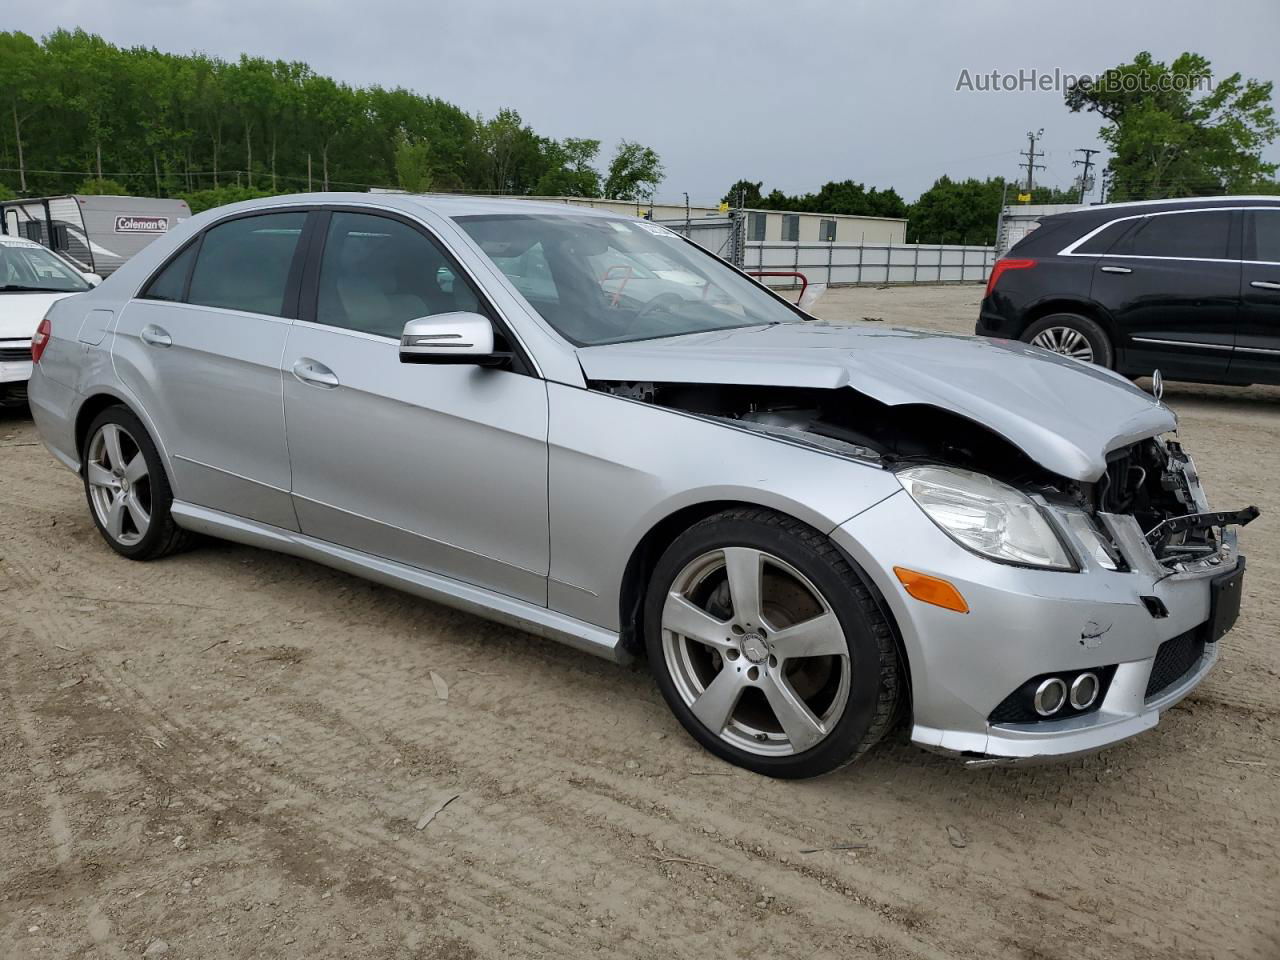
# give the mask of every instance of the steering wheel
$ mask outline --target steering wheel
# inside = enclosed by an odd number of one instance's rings
[[[670,306],[674,303],[684,303],[684,298],[673,292],[661,293],[649,301],[639,310],[633,319],[633,323],[637,323],[643,320],[653,313],[663,310],[669,311]]]

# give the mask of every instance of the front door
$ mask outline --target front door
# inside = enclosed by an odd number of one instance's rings
[[[1280,383],[1280,209],[1259,209],[1246,212],[1245,249],[1241,288],[1242,299],[1237,328],[1236,347],[1230,370],[1231,379],[1238,382]]]
[[[1148,373],[1158,367],[1167,378],[1218,380],[1225,378],[1233,349],[1239,295],[1240,263],[1232,244],[1237,215],[1231,211],[1191,211],[1149,215],[1133,230],[1123,236],[1095,265],[1091,297],[1111,310],[1118,333],[1117,348],[1123,352],[1123,369]]]
[[[399,360],[399,335],[408,320],[453,311],[490,312],[472,285],[424,228],[398,219],[358,212],[323,213],[323,245],[309,270],[301,317],[290,332],[283,363],[286,425],[292,469],[294,503],[302,533],[441,574],[531,602],[545,604],[548,567],[547,470],[547,395],[544,381],[509,370],[466,365],[402,364]]]
[[[287,529],[297,529],[289,491],[290,473],[285,437],[280,361],[296,304],[299,241],[307,213],[295,211],[241,217],[215,225],[172,260],[122,312],[111,351],[117,372],[155,425],[172,464],[175,498]]]

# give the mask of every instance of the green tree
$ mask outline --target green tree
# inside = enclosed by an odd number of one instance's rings
[[[544,151],[546,169],[533,188],[533,194],[540,196],[599,197],[601,193],[601,176],[593,165],[600,148],[600,140],[568,138],[562,141],[547,141]]]
[[[1198,54],[1184,53],[1169,64],[1154,60],[1148,52],[1141,52],[1130,62],[1107,71],[1097,82],[1079,83],[1066,93],[1066,105],[1074,112],[1097,112],[1106,122],[1099,135],[1112,153],[1108,166],[1112,179],[1110,198],[1116,201],[1209,195],[1251,191],[1273,178],[1278,166],[1262,161],[1262,150],[1280,134],[1272,104],[1272,83],[1243,78],[1239,72],[1211,84],[1211,62]]]
[[[743,179],[735,182],[721,199],[721,204],[727,204],[731,207],[760,208],[762,201],[762,192],[763,182],[755,182]]]
[[[76,188],[74,192],[78,194],[106,196],[131,196],[131,191],[124,185],[115,180],[98,178],[90,178],[81,182]]]
[[[657,153],[652,149],[633,141],[621,140],[608,168],[604,189],[605,196],[611,199],[629,200],[638,202],[651,197],[664,176],[663,166]]]
[[[403,189],[413,193],[424,193],[431,189],[433,177],[433,161],[429,145],[424,142],[413,142],[408,135],[402,133],[395,154],[395,166],[398,184]]]
[[[24,193],[28,190],[23,139],[23,124],[44,105],[48,92],[45,80],[46,59],[45,50],[28,35],[16,32],[0,32],[0,97],[12,120],[19,178],[19,190]]]

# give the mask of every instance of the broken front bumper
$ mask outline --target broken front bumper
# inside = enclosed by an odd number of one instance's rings
[[[1235,532],[1227,532],[1220,555],[1176,574],[1158,564],[1132,518],[1110,517],[1108,523],[1131,569],[1121,573],[1095,565],[1064,523],[1057,524],[1075,547],[1083,569],[1075,573],[1023,568],[997,563],[967,551],[938,529],[905,493],[891,497],[837,528],[831,535],[875,581],[896,622],[907,655],[912,695],[913,741],[927,748],[990,763],[1066,757],[1098,750],[1155,726],[1161,713],[1192,691],[1211,669],[1218,655],[1218,637],[1206,643],[1214,579],[1244,566],[1236,554]],[[1049,674],[1113,668],[1099,706],[1075,716],[1024,723],[991,722],[992,711],[1031,678]],[[967,600],[969,613],[959,613],[912,599],[891,571],[897,565],[949,580]],[[1151,679],[1163,643],[1196,643],[1176,677]]]

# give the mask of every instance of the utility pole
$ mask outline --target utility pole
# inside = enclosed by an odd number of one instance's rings
[[[1037,131],[1028,133],[1029,143],[1029,149],[1020,153],[1027,158],[1026,168],[1027,174],[1027,194],[1032,193],[1034,186],[1034,170],[1039,169],[1045,169],[1044,165],[1035,163],[1037,158],[1043,156],[1043,151],[1036,152],[1036,141],[1044,136],[1044,129],[1042,128]]]
[[[1098,149],[1088,148],[1078,148],[1075,152],[1084,154],[1084,158],[1072,161],[1073,165],[1083,166],[1080,182],[1080,190],[1079,203],[1084,204],[1086,194],[1090,188],[1089,174],[1093,164],[1092,157],[1102,151]]]

